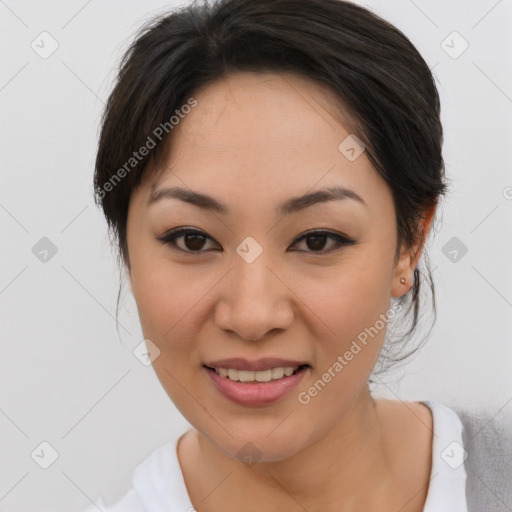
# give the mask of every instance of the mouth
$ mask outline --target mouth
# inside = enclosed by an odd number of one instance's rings
[[[308,363],[287,362],[291,365],[276,366],[275,359],[269,364],[262,360],[251,365],[259,369],[246,369],[251,363],[234,364],[232,359],[229,364],[217,362],[210,367],[211,363],[203,365],[210,382],[215,390],[222,396],[238,405],[249,407],[259,407],[271,405],[289,395],[293,389],[297,387],[302,380],[313,369]],[[245,366],[242,370],[240,366]]]
[[[294,375],[306,368],[311,366],[308,364],[303,364],[296,366],[278,366],[256,371],[254,370],[242,370],[234,368],[220,367],[212,367],[204,365],[206,369],[214,372],[221,377],[236,382],[246,384],[263,383],[280,380]]]

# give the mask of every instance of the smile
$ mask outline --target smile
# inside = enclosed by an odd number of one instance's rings
[[[281,379],[292,375],[300,368],[308,365],[301,365],[303,366],[291,367],[290,366],[284,367],[277,367],[259,371],[239,370],[231,368],[214,368],[215,372],[222,377],[228,378],[233,381],[246,382],[268,382]]]
[[[230,368],[203,366],[215,390],[223,397],[239,405],[250,407],[259,407],[273,404],[285,398],[293,389],[297,387],[303,378],[311,371],[311,367],[307,364],[296,366],[274,367],[264,370],[242,370]]]

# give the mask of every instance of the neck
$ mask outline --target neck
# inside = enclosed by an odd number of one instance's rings
[[[293,504],[298,510],[346,511],[383,510],[382,501],[393,495],[392,477],[393,469],[390,465],[390,449],[375,402],[366,387],[358,397],[351,408],[335,427],[319,440],[286,460],[274,462],[260,462],[250,467],[223,454],[206,438],[198,433],[197,460],[201,465],[201,474],[205,471],[212,476],[205,481],[218,482],[214,493],[203,501],[204,507],[198,510],[216,510],[216,503],[223,504],[222,510],[246,510],[248,503],[258,504],[257,510],[277,510],[280,506],[289,507]],[[230,469],[229,477],[221,482],[220,467],[224,477]],[[203,497],[208,494],[203,487]]]

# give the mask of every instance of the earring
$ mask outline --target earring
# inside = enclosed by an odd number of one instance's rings
[[[405,284],[406,281],[405,278],[401,278],[400,280],[401,284]]]

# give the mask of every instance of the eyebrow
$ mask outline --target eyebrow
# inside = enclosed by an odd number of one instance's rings
[[[276,210],[279,215],[286,215],[298,212],[306,209],[314,205],[336,200],[353,200],[360,203],[368,208],[367,203],[354,191],[341,186],[335,186],[325,189],[319,190],[286,200],[277,206]],[[213,197],[206,194],[179,187],[171,187],[152,191],[148,201],[149,206],[163,199],[177,199],[196,206],[205,210],[210,210],[225,215],[230,213],[230,209],[225,205]]]

